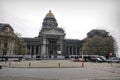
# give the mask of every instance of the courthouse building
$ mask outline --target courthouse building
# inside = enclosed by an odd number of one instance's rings
[[[42,27],[37,37],[31,38],[24,37],[23,39],[25,42],[27,46],[28,50],[27,55],[32,56],[30,57],[39,56],[52,58],[56,58],[60,55],[65,56],[75,55],[79,55],[80,53],[80,49],[82,45],[82,41],[77,39],[65,39],[66,32],[65,34],[65,32],[62,28],[58,27],[58,25],[57,21],[55,17],[51,11],[49,11],[46,15],[44,19],[43,18]],[[13,49],[14,45],[14,41],[10,42],[10,41],[3,43],[2,39],[1,40],[0,47],[3,47],[10,46],[8,47],[9,49],[6,55],[14,54]],[[10,32],[14,32],[11,26],[7,24],[1,24],[0,27],[0,37],[1,39],[3,37],[2,32],[2,30],[7,32],[12,31]],[[1,51],[2,53],[5,51]],[[28,28],[27,30],[29,30]]]
[[[62,28],[58,27],[58,25],[57,21],[55,17],[51,11],[48,12],[50,13],[47,13],[42,23],[42,27],[39,33],[38,37],[32,38],[23,38],[27,44],[28,49],[29,51],[28,50],[28,55],[36,55],[47,56],[55,58],[57,58],[58,55],[68,56],[73,55],[79,55],[80,53],[80,49],[82,45],[81,41],[77,39],[65,39],[65,35],[66,35],[64,30]]]

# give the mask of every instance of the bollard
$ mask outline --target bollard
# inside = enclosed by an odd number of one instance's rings
[[[9,62],[9,68],[11,66],[11,62]]]
[[[31,62],[29,62],[29,69],[31,66]]]
[[[112,64],[112,60],[111,63],[111,68],[113,65]]]
[[[82,67],[84,67],[84,60],[82,60]]]
[[[58,63],[58,67],[60,68],[60,63]]]

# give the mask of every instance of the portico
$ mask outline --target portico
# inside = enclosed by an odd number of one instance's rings
[[[54,29],[51,30],[47,31],[46,31],[41,34],[45,35],[43,37],[43,43],[42,47],[41,52],[43,55],[51,55],[49,56],[53,55],[56,56],[57,55],[57,51],[61,51],[61,55],[63,52],[63,42],[65,34],[65,33],[59,31]]]

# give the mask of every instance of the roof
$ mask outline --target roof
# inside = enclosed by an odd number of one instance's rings
[[[9,27],[12,31],[14,31],[12,27],[8,24],[4,23],[0,23],[0,31],[1,31],[5,29],[5,27]]]
[[[30,38],[24,37],[21,39],[24,39],[26,41],[30,41],[35,42],[36,41],[40,41],[40,38]]]
[[[64,41],[64,45],[69,46],[81,46],[82,44],[81,40],[77,39],[65,39]]]
[[[77,39],[65,39],[65,41],[72,42],[78,42],[82,40]]]
[[[41,42],[40,38],[30,38],[25,37],[21,38],[28,44],[35,45],[40,45],[41,43]]]

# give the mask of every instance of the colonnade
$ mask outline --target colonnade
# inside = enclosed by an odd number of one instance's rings
[[[64,49],[66,49],[65,52],[65,54],[70,55],[79,55],[80,49],[79,47],[75,46],[68,46]]]
[[[69,46],[65,47],[65,52],[64,50],[65,54],[70,55],[79,55],[80,53],[80,48],[76,46]],[[41,49],[42,49],[40,45],[30,45],[29,48],[29,55],[42,55],[41,52],[42,52]],[[46,44],[45,49],[46,54],[43,55],[48,55],[48,44],[47,46]]]
[[[29,53],[27,54],[32,55],[42,55],[40,54],[41,52],[41,46],[39,45],[29,45]]]

